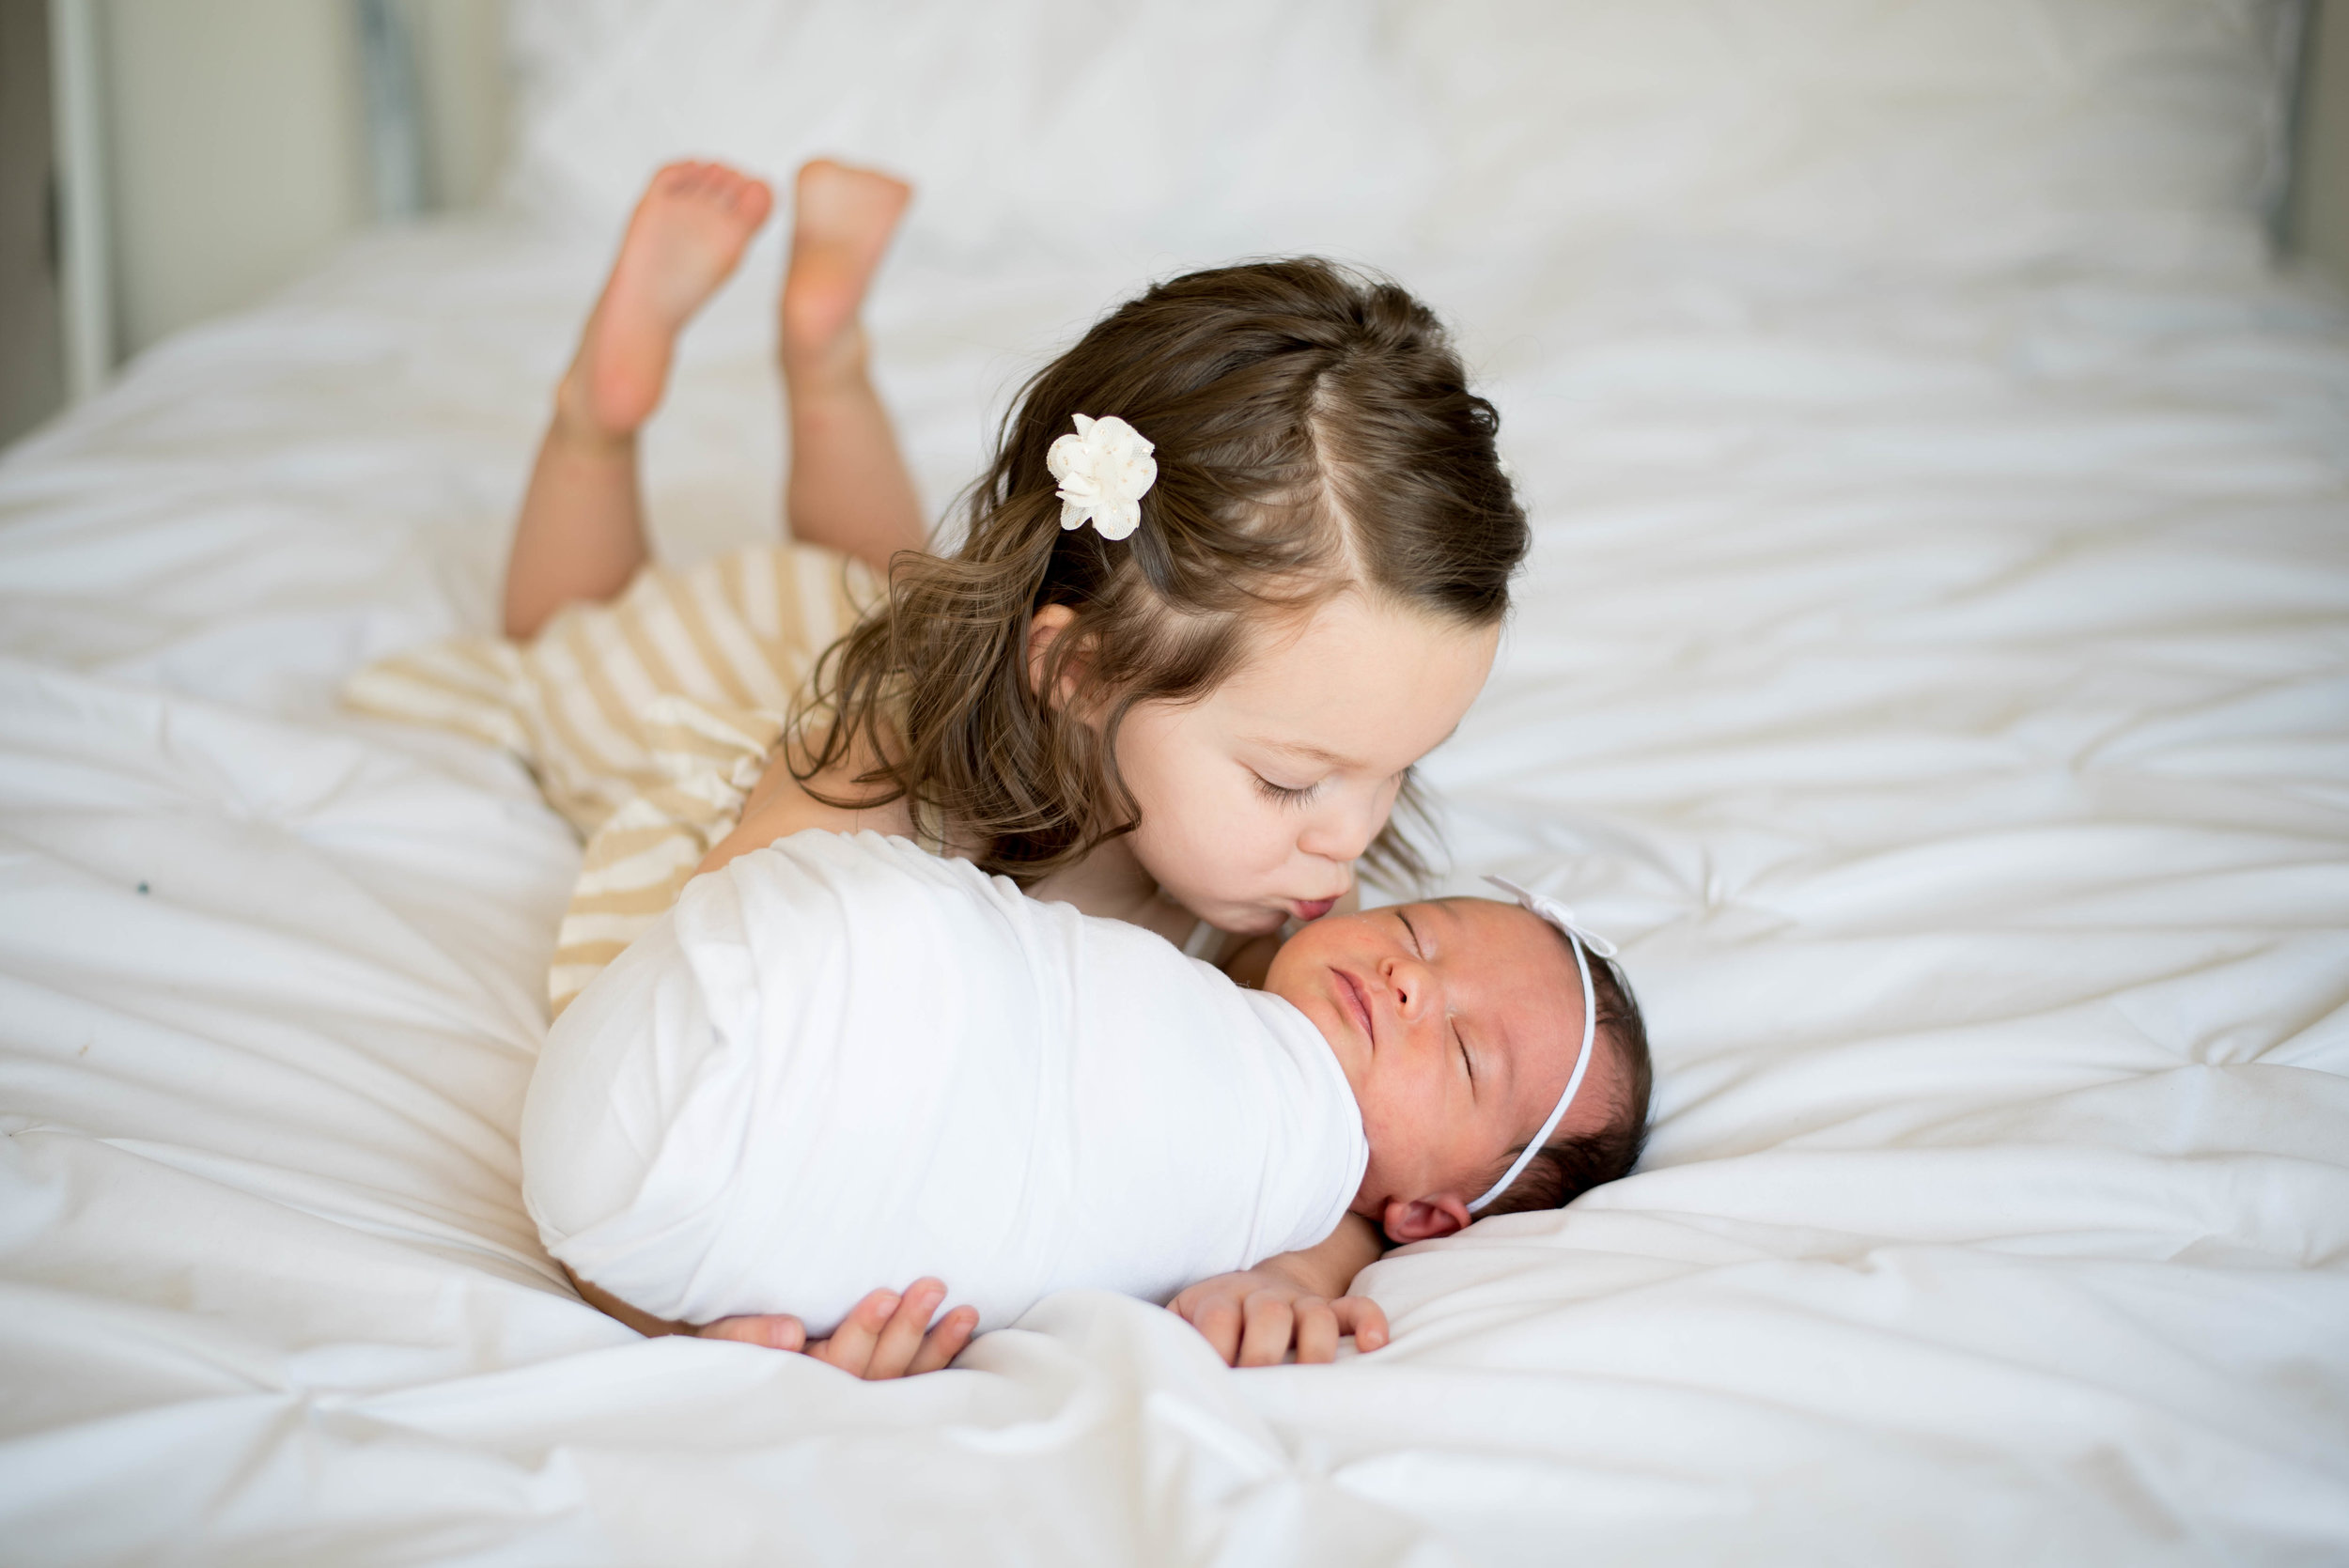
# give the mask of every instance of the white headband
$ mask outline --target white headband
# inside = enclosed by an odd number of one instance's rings
[[[1538,1133],[1527,1143],[1508,1170],[1491,1188],[1467,1207],[1473,1215],[1498,1199],[1518,1176],[1532,1157],[1541,1150],[1573,1101],[1588,1069],[1595,1043],[1596,1001],[1585,950],[1606,959],[1617,953],[1613,943],[1579,928],[1569,907],[1502,877],[1488,875],[1485,879],[1511,893],[1520,906],[1565,934],[1577,963],[1586,1017],[1578,1059],[1562,1095]]]

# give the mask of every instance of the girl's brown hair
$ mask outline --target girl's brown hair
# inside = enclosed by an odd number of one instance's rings
[[[1114,759],[1119,724],[1137,703],[1199,701],[1240,665],[1253,633],[1350,590],[1463,627],[1488,626],[1506,613],[1508,582],[1529,546],[1529,528],[1495,449],[1496,410],[1468,388],[1463,368],[1437,318],[1397,285],[1310,257],[1214,269],[1162,282],[1111,314],[1026,385],[1005,419],[990,470],[967,492],[965,538],[952,556],[899,555],[883,602],[823,656],[793,732],[790,769],[803,783],[848,758],[879,759],[855,780],[869,794],[828,803],[863,808],[903,799],[985,870],[1032,883],[1139,822]],[[1090,527],[1064,532],[1047,452],[1079,414],[1121,416],[1155,443],[1158,475],[1131,536],[1110,543]],[[1372,867],[1407,879],[1423,873],[1422,859],[1392,820],[1364,857]],[[1028,631],[1034,613],[1056,604],[1075,613],[1032,680]],[[1089,723],[1050,697],[1072,673],[1088,697]]]

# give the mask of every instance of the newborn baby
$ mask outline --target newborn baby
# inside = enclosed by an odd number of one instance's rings
[[[876,1281],[935,1274],[992,1329],[1057,1289],[1095,1286],[1161,1301],[1189,1283],[1321,1242],[1350,1207],[1400,1241],[1449,1233],[1502,1194],[1560,1127],[1594,1059],[1591,968],[1577,939],[1517,905],[1464,898],[1319,920],[1283,945],[1256,992],[1135,926],[1024,897],[1011,882],[898,839],[809,831],[747,854],[690,883],[675,908],[588,986],[552,1027],[530,1089],[521,1128],[525,1203],[551,1252],[581,1278],[656,1317],[699,1323],[737,1314],[787,1312],[828,1333]],[[1612,1094],[1587,1095],[1574,1125],[1618,1115]]]

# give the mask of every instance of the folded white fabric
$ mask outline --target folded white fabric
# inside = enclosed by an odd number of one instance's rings
[[[803,831],[690,882],[676,907],[590,984],[550,1031],[521,1127],[525,1202],[550,1251],[582,1277],[648,1312],[696,1323],[739,1313],[790,1312],[824,1334],[865,1291],[934,1273],[990,1327],[1006,1325],[1052,1290],[1089,1285],[1161,1301],[1189,1282],[1324,1239],[1358,1190],[1368,1150],[1351,1091],[1321,1034],[1285,1001],[1245,989],[1140,928],[1024,897],[1012,883],[899,839]]]

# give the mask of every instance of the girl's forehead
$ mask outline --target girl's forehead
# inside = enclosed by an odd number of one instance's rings
[[[1261,644],[1206,704],[1235,741],[1282,749],[1305,761],[1392,771],[1415,761],[1449,735],[1485,683],[1498,638],[1498,628],[1466,628],[1405,610],[1373,605],[1346,595],[1321,607],[1300,632]]]
[[[1429,613],[1400,600],[1348,590],[1321,599],[1303,614],[1286,613],[1266,620],[1252,629],[1244,669],[1317,661],[1344,652],[1401,651],[1448,644],[1488,650],[1497,645],[1501,624],[1469,625],[1451,617]]]

